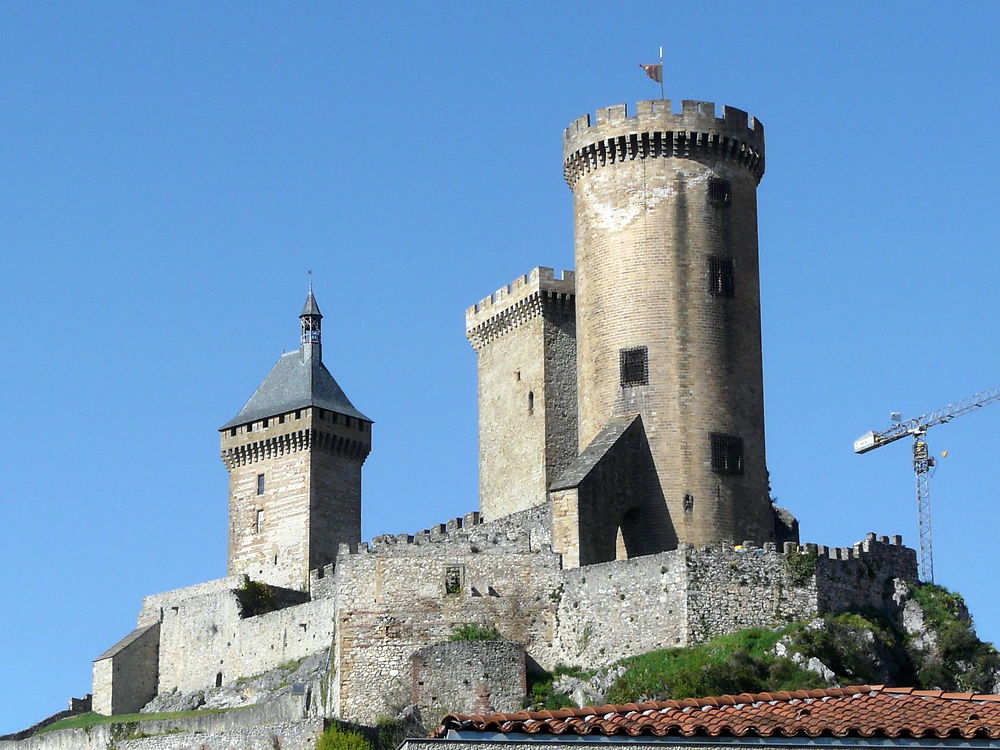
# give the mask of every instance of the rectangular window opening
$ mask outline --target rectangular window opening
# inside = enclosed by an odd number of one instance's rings
[[[255,516],[255,532],[260,533],[262,529],[263,523],[263,519],[264,511],[261,509],[257,509]]]
[[[714,255],[709,257],[709,291],[714,296],[729,298],[733,298],[735,293],[735,265],[734,258]]]
[[[262,473],[257,475],[257,479],[256,492],[257,495],[263,495],[265,490],[265,475]]]
[[[708,192],[709,202],[712,206],[721,207],[727,207],[731,205],[731,186],[729,181],[724,179],[712,178],[708,184]]]
[[[740,475],[744,474],[743,453],[743,439],[738,437],[714,433],[711,436],[712,470],[716,473],[726,475]]]
[[[445,595],[457,595],[461,594],[462,588],[462,569],[458,566],[447,566],[445,572]]]
[[[622,388],[648,385],[648,349],[644,346],[620,350],[620,382]]]

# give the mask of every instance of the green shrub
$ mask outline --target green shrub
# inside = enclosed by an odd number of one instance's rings
[[[770,652],[785,631],[754,628],[715,638],[703,644],[683,648],[659,650],[621,660],[626,670],[613,684],[607,696],[608,703],[626,703],[644,698],[655,699],[697,697],[712,695],[811,688],[824,686],[825,682],[819,676],[796,665],[789,659],[775,656]]]
[[[452,632],[449,636],[449,641],[499,641],[504,640],[499,631],[493,626],[485,626],[474,623],[463,623],[452,626]]]
[[[936,639],[937,645],[933,651],[911,649],[910,653],[915,665],[919,684],[926,688],[968,692],[988,693],[992,691],[996,673],[1000,670],[1000,655],[992,645],[980,640],[975,633],[973,625],[962,596],[937,585],[924,583],[914,587],[911,594],[923,611],[928,628]]]
[[[807,657],[815,657],[834,672],[840,684],[877,684],[885,679],[884,673],[885,669],[895,672],[897,680],[910,673],[907,657],[900,647],[898,634],[870,619],[854,612],[823,616],[823,628],[800,626],[792,629],[791,648]]]
[[[373,750],[372,744],[360,734],[344,729],[338,725],[334,724],[327,727],[317,739],[314,750]]]
[[[262,582],[251,580],[248,575],[244,574],[242,584],[235,592],[241,611],[241,617],[250,617],[273,611],[276,607],[273,602],[273,593],[268,585]]]
[[[795,549],[791,550],[784,555],[784,561],[790,579],[793,584],[797,586],[805,585],[815,574],[818,558],[818,554],[810,549],[803,553]]]

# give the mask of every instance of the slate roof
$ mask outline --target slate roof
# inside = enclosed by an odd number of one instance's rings
[[[300,317],[308,316],[323,317],[320,311],[311,287],[311,285],[308,291],[307,298],[302,311],[299,316]]]
[[[444,738],[451,729],[460,732],[464,739],[477,732],[518,735],[529,734],[628,736],[793,737],[981,738],[1000,739],[1000,696],[862,685],[842,688],[737,695],[548,711],[445,716],[431,737]]]
[[[281,356],[240,412],[219,429],[226,430],[236,426],[309,406],[314,406],[370,422],[369,418],[356,409],[323,363],[314,357],[304,361],[299,349]]]

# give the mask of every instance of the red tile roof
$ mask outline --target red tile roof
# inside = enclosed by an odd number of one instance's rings
[[[866,685],[849,687],[769,693],[730,695],[696,699],[674,700],[574,709],[477,715],[446,715],[431,737],[443,738],[450,729],[464,732],[537,733],[588,735],[671,736],[793,737],[797,736],[870,737],[1000,738],[1000,696]]]

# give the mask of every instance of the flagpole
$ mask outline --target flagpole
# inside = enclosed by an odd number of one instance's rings
[[[663,49],[661,45],[659,48],[660,80],[661,96],[661,102],[665,99],[664,95],[663,72]]]

